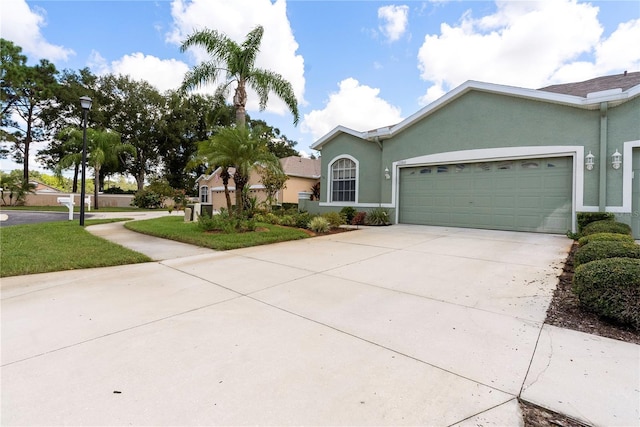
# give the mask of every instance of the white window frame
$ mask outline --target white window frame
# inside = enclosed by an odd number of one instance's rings
[[[200,203],[209,203],[209,187],[205,185],[204,185],[200,187],[200,193],[199,195]]]
[[[359,191],[359,161],[355,157],[345,154],[334,157],[329,163],[327,171],[327,182],[326,197],[327,203],[323,203],[320,205],[336,205],[340,206],[355,205],[358,203]],[[355,166],[355,182],[354,201],[333,201],[333,168],[336,162],[344,159],[349,160],[353,162]]]

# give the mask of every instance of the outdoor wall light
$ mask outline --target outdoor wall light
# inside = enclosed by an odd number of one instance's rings
[[[617,148],[615,152],[611,157],[612,161],[612,165],[613,169],[617,169],[616,170],[620,168],[622,163],[622,154],[618,152]]]
[[[593,170],[595,162],[595,156],[589,151],[588,155],[585,156],[585,166],[587,170]]]
[[[384,176],[386,180],[389,180],[391,178],[390,173],[388,168],[385,168],[384,172]]]

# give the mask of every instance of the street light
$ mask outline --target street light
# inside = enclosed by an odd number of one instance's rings
[[[85,211],[85,195],[86,173],[86,139],[87,117],[88,111],[90,110],[92,102],[91,98],[84,96],[80,98],[81,106],[83,110],[83,138],[82,161],[81,195],[80,200],[80,225],[84,227]]]

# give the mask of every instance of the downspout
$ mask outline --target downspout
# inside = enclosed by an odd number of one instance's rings
[[[608,146],[607,135],[608,117],[607,115],[608,105],[607,101],[600,104],[600,157],[599,180],[599,212],[605,212],[606,208],[607,182]]]

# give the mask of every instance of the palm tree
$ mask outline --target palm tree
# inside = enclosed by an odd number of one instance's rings
[[[221,165],[227,177],[221,176],[226,190],[229,176],[228,168],[232,166],[235,170],[233,177],[235,184],[236,210],[239,216],[243,214],[244,204],[242,198],[243,191],[248,181],[251,170],[258,164],[264,167],[279,168],[280,164],[276,156],[270,153],[265,143],[255,136],[245,127],[223,127],[209,140],[199,143],[198,154],[207,159],[210,164]],[[230,199],[227,192],[227,203],[231,213]]]
[[[226,73],[225,80],[216,90],[216,96],[225,95],[232,84],[236,84],[233,100],[236,116],[236,124],[240,129],[246,125],[246,106],[247,96],[246,87],[248,86],[256,91],[259,97],[261,111],[265,110],[268,99],[268,95],[272,92],[284,101],[294,117],[294,124],[298,123],[299,117],[297,101],[291,84],[279,74],[271,71],[255,67],[255,60],[260,47],[264,31],[263,26],[258,26],[247,34],[245,41],[240,45],[222,33],[215,30],[203,29],[192,34],[181,45],[181,52],[185,52],[189,48],[195,46],[203,47],[212,59],[196,66],[186,74],[182,84],[182,90],[191,90],[206,83],[214,83],[222,72]]]
[[[117,133],[108,131],[98,131],[91,129],[87,129],[87,164],[94,169],[94,209],[98,210],[99,179],[102,166],[114,164],[118,162],[122,153],[126,152],[135,157],[136,153],[134,147],[128,144],[121,143],[120,137]],[[82,153],[71,153],[62,158],[56,170],[56,175],[60,176],[63,170],[81,162]]]

